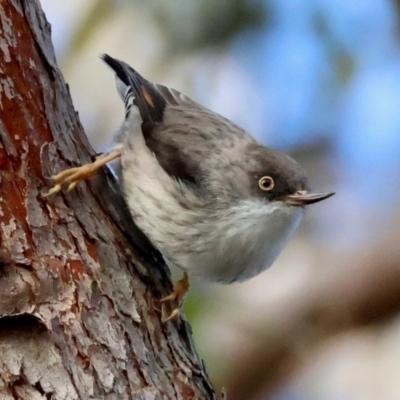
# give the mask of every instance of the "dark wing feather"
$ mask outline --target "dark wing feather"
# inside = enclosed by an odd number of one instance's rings
[[[165,126],[164,115],[166,111],[175,114],[175,108],[188,108],[199,107],[199,105],[179,92],[161,85],[151,83],[145,79],[136,71],[127,64],[105,54],[101,57],[115,72],[117,79],[117,87],[124,102],[127,118],[133,103],[138,107],[142,120],[142,131],[147,145],[157,158],[158,162],[168,174],[176,179],[195,185],[200,183],[201,179],[200,158],[195,159],[189,154],[185,153],[180,145],[182,134],[187,141],[187,136],[191,136],[194,142],[199,139],[190,125],[185,125],[184,130],[179,122]],[[171,141],[171,130],[173,139]]]
[[[138,108],[144,123],[148,125],[154,125],[162,121],[167,102],[152,83],[143,78],[140,74],[127,64],[124,62],[113,58],[104,53],[101,57],[114,71],[118,79],[122,82],[126,89],[124,92],[120,92],[121,96],[124,100],[126,111],[126,117],[128,117],[132,101]]]

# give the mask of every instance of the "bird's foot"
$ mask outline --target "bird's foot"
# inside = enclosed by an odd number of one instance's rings
[[[54,181],[54,185],[44,197],[57,193],[61,190],[63,185],[68,185],[68,191],[73,190],[77,186],[80,181],[90,179],[96,171],[104,165],[113,160],[121,156],[121,151],[114,151],[110,153],[105,153],[98,156],[93,163],[86,164],[79,167],[76,167],[65,170],[51,177]]]
[[[190,287],[189,282],[189,278],[187,274],[188,273],[184,273],[183,277],[174,285],[173,292],[169,295],[160,300],[162,303],[167,302],[171,302],[175,303],[175,307],[167,318],[163,319],[164,323],[171,320],[175,320],[179,317],[181,308],[185,297]]]

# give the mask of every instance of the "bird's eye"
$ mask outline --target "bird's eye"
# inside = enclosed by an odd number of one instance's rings
[[[273,178],[269,176],[263,176],[259,181],[259,186],[261,190],[265,191],[269,191],[273,189],[275,184]]]

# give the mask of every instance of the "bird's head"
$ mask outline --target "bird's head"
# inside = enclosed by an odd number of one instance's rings
[[[276,150],[257,145],[249,151],[254,152],[255,168],[249,170],[251,190],[253,196],[267,200],[268,203],[278,201],[289,206],[302,207],[319,202],[332,196],[335,192],[327,192],[321,193],[315,192],[311,192],[308,185],[308,179],[305,171],[297,162],[287,155]]]

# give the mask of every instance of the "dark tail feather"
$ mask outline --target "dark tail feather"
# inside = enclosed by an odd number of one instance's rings
[[[138,107],[138,108],[144,124],[148,129],[154,127],[154,125],[162,121],[167,102],[161,94],[153,84],[145,79],[137,72],[125,62],[113,58],[106,54],[102,54],[101,57],[107,65],[109,65],[114,71],[117,77],[126,88],[123,93],[120,93],[125,102],[126,116],[128,118],[132,103]]]

